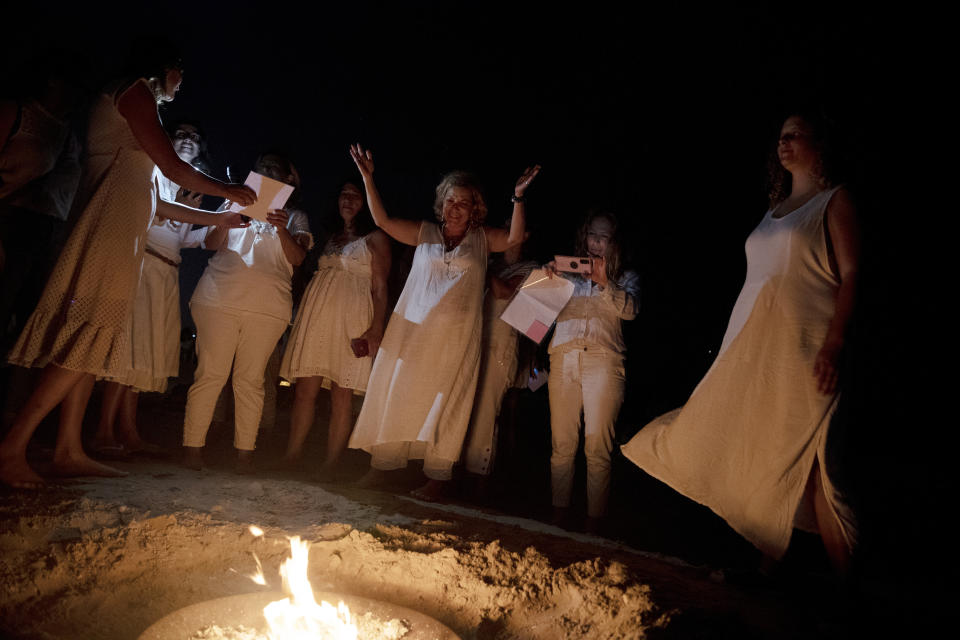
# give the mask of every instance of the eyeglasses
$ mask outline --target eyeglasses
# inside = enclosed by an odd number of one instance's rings
[[[189,139],[198,144],[201,142],[202,138],[200,134],[196,132],[192,132],[180,129],[174,132],[174,139]]]

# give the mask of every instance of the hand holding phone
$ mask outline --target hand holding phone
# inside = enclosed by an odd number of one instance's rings
[[[566,272],[577,273],[589,276],[592,272],[592,260],[588,257],[580,257],[557,255],[554,258],[555,267],[557,271]]]

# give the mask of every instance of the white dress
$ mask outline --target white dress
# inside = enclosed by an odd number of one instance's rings
[[[282,360],[280,376],[292,382],[301,377],[322,376],[324,386],[329,388],[331,381],[360,395],[365,393],[373,361],[372,357],[355,358],[350,342],[368,330],[374,316],[371,289],[371,269],[372,255],[367,245],[366,237],[360,237],[341,247],[329,241],[318,261],[318,268],[306,289]]]
[[[364,403],[350,441],[349,447],[369,450],[375,445],[390,443],[409,443],[409,458],[423,458],[430,444],[432,455],[451,463],[458,460],[470,417],[478,375],[482,317],[482,304],[488,252],[483,228],[473,228],[453,251],[445,251],[439,225],[423,221],[410,273],[390,320],[373,366]]]
[[[91,111],[84,173],[77,201],[86,203],[46,285],[40,301],[9,355],[10,362],[16,365],[42,367],[52,363],[67,369],[86,372],[105,377],[118,377],[126,374],[132,365],[129,326],[143,260],[146,235],[156,209],[156,165],[139,144],[116,105],[118,93],[99,95]]]
[[[819,394],[813,372],[815,357],[824,341],[833,315],[839,280],[829,262],[825,226],[825,210],[836,188],[817,194],[802,206],[779,219],[768,213],[746,241],[747,277],[734,308],[717,358],[684,407],[653,420],[622,448],[624,454],[641,468],[688,497],[712,509],[763,553],[778,559],[786,551],[794,525],[817,531],[808,500],[801,503],[814,460],[818,458],[825,494],[851,548],[855,537],[852,515],[827,475],[826,445],[828,428],[838,397]]]
[[[169,220],[155,221],[147,233],[147,254],[144,259],[140,282],[134,304],[131,330],[132,366],[130,373],[117,381],[141,391],[162,392],[166,390],[169,378],[179,374],[181,320],[178,266],[181,260],[180,249],[199,246],[207,232],[206,226],[195,230],[192,224]],[[179,187],[164,176],[158,175],[159,197],[165,201],[174,202]]]

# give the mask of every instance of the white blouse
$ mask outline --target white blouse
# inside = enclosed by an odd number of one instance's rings
[[[621,355],[626,349],[622,331],[621,321],[635,319],[639,308],[639,275],[632,271],[625,271],[616,283],[611,282],[602,290],[591,280],[576,274],[562,273],[561,275],[571,281],[575,286],[573,295],[558,317],[554,334],[549,349],[550,354],[569,348],[584,346],[596,346]]]
[[[229,229],[223,247],[211,258],[191,300],[191,304],[195,303],[263,314],[289,321],[292,313],[291,279],[294,269],[284,254],[276,228],[271,224],[252,219],[249,227]],[[313,242],[307,217],[303,211],[290,209],[287,227],[292,236],[306,235],[309,239],[308,250]]]

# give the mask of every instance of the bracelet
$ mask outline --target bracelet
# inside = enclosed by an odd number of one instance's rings
[[[511,201],[514,203],[520,204],[525,202],[525,197],[521,196],[518,196],[514,194],[511,198]]]

